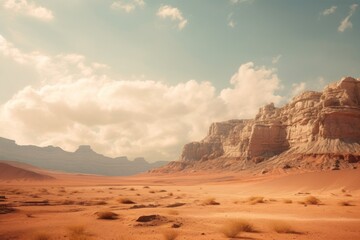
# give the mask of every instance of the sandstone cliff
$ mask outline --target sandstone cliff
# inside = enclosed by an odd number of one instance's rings
[[[259,112],[253,120],[232,120],[218,123],[214,123],[210,126],[208,134],[202,141],[189,143],[184,146],[180,159],[156,171],[160,172],[205,170],[212,169],[217,170],[221,169],[240,170],[252,169],[262,173],[276,169],[336,169],[354,167],[360,162],[360,80],[348,77],[329,85],[321,92],[307,91],[295,97],[287,104],[280,108],[276,108],[273,103],[260,108]]]

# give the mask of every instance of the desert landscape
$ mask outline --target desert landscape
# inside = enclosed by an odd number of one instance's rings
[[[242,120],[214,124],[210,126],[209,134],[202,142],[185,145],[180,159],[165,166],[131,176],[122,177],[67,173],[45,170],[23,163],[8,161],[0,162],[0,203],[0,239],[32,239],[36,240],[57,239],[220,239],[357,239],[360,235],[360,200],[359,137],[359,80],[349,77],[328,86],[322,93],[306,92],[294,98],[289,104],[278,110],[272,105],[261,108],[255,120],[246,120],[245,124],[253,125],[248,129]],[[304,116],[304,112],[311,113],[299,120],[299,115]],[[281,111],[292,111],[284,115]],[[354,131],[346,131],[351,126]]]
[[[0,0],[0,240],[291,240],[360,240],[360,17],[358,0],[301,1],[297,0],[199,0],[195,1],[165,0],[67,0],[57,1],[35,0]]]
[[[0,194],[1,198],[0,231],[1,239],[32,239],[36,240],[51,239],[161,239],[169,240],[174,239],[357,239],[360,235],[359,223],[360,219],[360,170],[347,170],[289,174],[277,174],[266,176],[240,177],[235,173],[210,173],[205,174],[143,175],[127,177],[78,176],[75,175],[41,172],[56,179],[40,180],[34,178],[31,174],[23,175],[23,180],[1,180]]]

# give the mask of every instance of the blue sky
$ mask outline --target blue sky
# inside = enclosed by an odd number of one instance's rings
[[[38,93],[61,82],[63,78],[76,82],[84,77],[83,73],[73,73],[74,58],[69,62],[69,58],[63,59],[63,55],[74,54],[82,57],[81,64],[95,66],[94,63],[106,65],[98,74],[84,76],[91,79],[103,76],[115,82],[139,82],[139,86],[150,80],[155,84],[163,84],[167,88],[165,92],[194,80],[196,84],[208,83],[208,88],[214,99],[218,98],[227,99],[228,108],[234,104],[229,101],[243,101],[248,97],[238,95],[238,99],[229,100],[231,94],[224,98],[226,89],[252,89],[241,85],[253,81],[240,78],[247,69],[265,69],[276,75],[275,83],[270,87],[270,97],[259,100],[255,99],[249,104],[254,110],[250,110],[238,105],[236,111],[244,113],[235,115],[214,112],[205,123],[235,117],[251,117],[259,106],[270,101],[281,105],[296,93],[306,89],[321,90],[325,84],[349,75],[358,78],[360,69],[360,10],[357,6],[359,0],[271,0],[221,0],[172,1],[158,0],[110,0],[106,1],[92,0],[52,1],[39,0],[17,1],[2,0],[0,10],[0,35],[4,39],[0,61],[0,102],[6,110],[15,105],[16,95],[21,95],[28,86]],[[198,125],[185,125],[188,131],[196,133],[170,140],[160,146],[151,146],[143,151],[133,152],[134,146],[122,147],[132,144],[133,140],[126,139],[111,151],[107,152],[105,146],[110,140],[104,137],[102,145],[90,142],[99,151],[112,155],[123,153],[130,155],[152,155],[151,159],[163,158],[171,161],[180,151],[182,144],[190,140],[198,140],[207,127],[197,131]],[[55,134],[61,130],[53,130],[25,133],[2,132],[6,136],[16,138],[22,143],[32,143],[40,145],[53,144],[72,150],[85,139],[77,135],[76,140],[70,137],[62,138]],[[57,61],[65,65],[56,74],[52,72],[50,77],[47,69],[40,68],[32,57],[36,56],[45,56],[53,61],[52,69],[59,65]],[[102,131],[100,122],[96,124],[100,130],[72,118],[71,126],[80,125],[96,136],[96,131]],[[33,61],[31,64],[17,61],[15,54],[9,54],[9,49],[19,51],[26,61]],[[164,148],[164,153],[152,153],[151,147]],[[153,135],[166,138],[177,134],[169,131],[168,135]],[[204,121],[196,118],[186,121],[198,121],[202,125]],[[242,65],[246,66],[240,74],[238,69]],[[40,7],[44,8],[40,12],[31,11]],[[265,76],[266,72],[259,72],[258,76]],[[229,81],[235,77],[242,80]],[[41,134],[41,139],[33,137]],[[263,94],[257,91],[250,94]],[[49,119],[39,119],[45,122]],[[246,64],[252,62],[253,66]]]

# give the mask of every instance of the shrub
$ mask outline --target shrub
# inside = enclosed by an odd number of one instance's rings
[[[254,205],[260,203],[264,203],[265,201],[264,202],[264,197],[260,196],[252,196],[250,197],[249,197],[247,201],[249,204]]]
[[[348,201],[340,201],[339,204],[341,206],[353,206],[353,204],[352,204]]]
[[[283,234],[283,233],[290,234],[299,234],[299,232],[295,231],[289,224],[282,222],[278,222],[274,223],[272,227],[275,232]]]
[[[98,219],[113,220],[118,218],[118,214],[112,212],[108,212],[106,211],[104,212],[99,212],[97,213]]]
[[[50,240],[51,238],[49,234],[43,233],[38,233],[33,236],[33,240]]]
[[[173,230],[167,230],[162,233],[163,234],[163,238],[166,240],[175,240],[178,236],[178,232],[177,232]]]
[[[166,212],[170,215],[179,215],[179,212],[178,211],[173,209],[170,209]]]
[[[80,225],[74,225],[76,226],[72,226],[68,227],[69,233],[69,239],[72,240],[87,240],[89,239],[88,235],[85,230],[85,227]]]
[[[292,202],[292,200],[290,199],[284,199],[283,202],[287,204],[291,204]]]
[[[215,198],[208,198],[203,201],[203,205],[219,205],[221,204],[217,202],[216,203]]]
[[[225,236],[230,238],[234,238],[240,234],[242,232],[255,232],[254,228],[252,224],[246,221],[242,220],[230,220],[226,222],[225,222],[223,226],[220,228],[220,232],[224,234]]]
[[[305,204],[312,205],[319,205],[321,202],[319,199],[313,196],[309,196],[304,199]]]
[[[123,204],[135,204],[135,202],[128,198],[122,198],[118,199],[118,203],[119,202]]]

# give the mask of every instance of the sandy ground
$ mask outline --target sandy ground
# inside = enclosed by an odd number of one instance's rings
[[[360,239],[360,170],[343,170],[317,173],[284,174],[261,177],[242,177],[234,173],[222,174],[218,173],[185,175],[141,175],[130,177],[107,177],[49,173],[58,180],[46,181],[0,181],[0,196],[6,196],[0,204],[14,207],[15,212],[0,215],[0,239],[33,239],[37,240],[56,239],[120,239],[124,240],[143,239],[173,239],[176,234],[178,239],[232,239],[224,235],[225,230],[234,229],[232,221],[240,219],[252,225],[252,232],[239,232],[236,239]],[[114,220],[98,219],[98,215],[103,212],[111,212],[117,214]],[[147,222],[137,222],[138,217],[145,215],[157,215],[154,220]],[[311,195],[320,200],[312,205],[306,202]],[[123,204],[123,200],[130,200],[135,203]],[[280,227],[286,233],[278,233]],[[131,208],[138,205],[145,208]],[[175,204],[180,206],[170,206]]]

